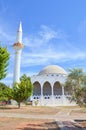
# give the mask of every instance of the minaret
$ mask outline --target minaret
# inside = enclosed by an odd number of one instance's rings
[[[21,54],[22,50],[24,47],[23,43],[22,42],[22,25],[20,21],[19,27],[17,32],[16,43],[13,44],[13,47],[15,51],[15,55],[14,64],[14,69],[13,82],[14,84],[16,82],[17,84],[20,80],[19,81],[20,75],[20,68]]]

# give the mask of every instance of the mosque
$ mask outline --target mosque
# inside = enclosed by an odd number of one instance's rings
[[[64,69],[59,66],[55,65],[50,65],[46,67],[42,70],[36,75],[31,77],[31,81],[32,81],[34,87],[33,94],[31,97],[31,98],[33,105],[46,106],[56,106],[75,105],[75,103],[70,103],[69,99],[70,97],[70,90],[66,90],[66,87],[65,89],[63,85],[65,82],[67,77],[67,73]]]
[[[69,99],[71,95],[70,94],[70,90],[66,90],[66,89],[63,84],[65,83],[67,77],[67,73],[62,67],[55,65],[50,65],[46,67],[38,73],[38,74],[31,77],[31,81],[32,81],[34,87],[32,96],[30,98],[32,102],[33,105],[44,106],[58,106],[71,105],[75,105],[75,103],[70,103]],[[17,36],[16,43],[13,44],[13,47],[15,51],[14,69],[14,73],[13,82],[19,82],[20,74],[20,68],[21,54],[22,50],[24,47],[23,43],[22,42],[22,28],[21,21],[17,32]]]

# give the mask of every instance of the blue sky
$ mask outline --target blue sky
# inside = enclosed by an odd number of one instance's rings
[[[20,20],[22,21],[23,31],[23,42],[25,46],[22,52],[21,67],[21,75],[25,73],[29,76],[36,74],[43,68],[48,65],[54,64],[63,67],[66,71],[69,67],[70,68],[76,67],[83,68],[86,73],[86,0],[0,0],[0,40],[3,46],[7,46],[10,53],[10,61],[9,65],[7,78],[3,80],[6,84],[10,85],[13,81],[13,77],[14,55],[14,51],[12,47],[13,43],[15,43],[16,39],[16,34]]]

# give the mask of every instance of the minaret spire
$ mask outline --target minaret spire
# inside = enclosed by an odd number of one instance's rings
[[[21,20],[19,26],[17,33],[16,42],[22,43],[22,25]]]
[[[20,21],[19,25],[18,32],[22,32],[22,22]]]

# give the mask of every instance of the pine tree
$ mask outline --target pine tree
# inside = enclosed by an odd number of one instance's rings
[[[9,56],[10,56],[9,52],[8,52],[6,47],[2,47],[0,44],[0,80],[6,77],[7,73],[7,68],[9,64],[8,62],[9,60]]]

